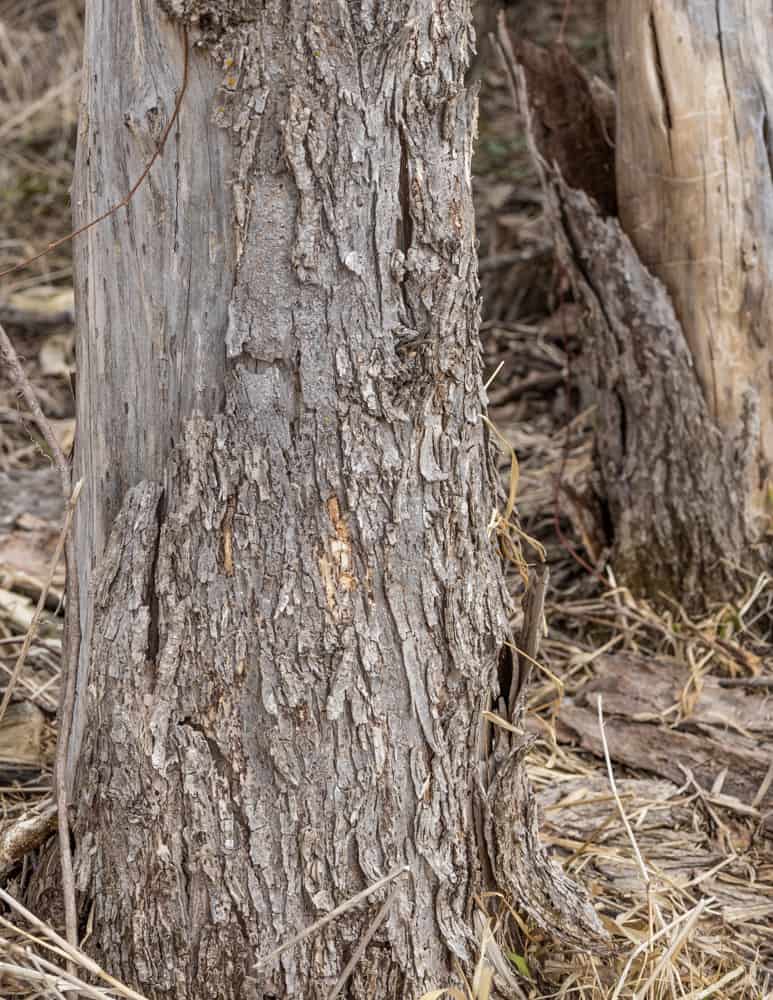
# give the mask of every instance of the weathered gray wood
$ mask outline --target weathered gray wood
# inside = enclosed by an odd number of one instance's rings
[[[325,997],[383,901],[383,895],[336,921],[259,972],[251,968],[260,955],[401,863],[410,865],[391,910],[348,985],[349,997],[407,997],[451,981],[451,958],[469,955],[468,918],[479,865],[470,798],[481,714],[494,687],[496,655],[507,630],[506,595],[486,527],[495,501],[485,457],[470,164],[475,103],[462,84],[470,46],[467,3],[319,4],[270,0],[265,4],[93,0],[89,9],[85,100],[78,158],[77,221],[86,220],[119,199],[145,162],[171,109],[182,73],[183,24],[192,44],[189,91],[163,158],[129,209],[87,236],[77,253],[80,325],[77,472],[87,482],[77,524],[85,631],[80,680],[82,698],[90,659],[89,691],[80,718],[75,827],[81,902],[95,906],[91,944],[109,968],[155,998]]]
[[[94,563],[105,548],[107,535],[128,488],[143,479],[162,481],[167,458],[181,433],[185,418],[196,412],[209,417],[222,408],[226,358],[223,344],[235,268],[232,175],[234,169],[232,146],[210,119],[224,75],[215,61],[198,49],[193,55],[184,108],[160,159],[130,205],[74,242],[78,323],[78,361],[76,476],[86,476],[75,523],[81,582],[81,627],[84,633],[78,687],[84,688],[88,657]],[[156,5],[88,0],[85,57],[91,69],[84,87],[73,195],[75,225],[85,224],[119,202],[143,171],[172,112],[183,75],[184,52],[180,27],[160,15]],[[83,729],[82,697],[76,707],[69,761],[70,782]]]
[[[598,727],[597,696],[602,695],[606,721],[605,728],[612,760],[642,771],[653,773],[682,785],[691,775],[712,802],[758,820],[765,831],[773,831],[773,792],[765,785],[773,753],[773,709],[764,695],[722,689],[717,678],[703,677],[699,690],[693,690],[691,679],[682,664],[666,659],[655,661],[631,654],[621,653],[599,658],[595,665],[597,676],[561,707],[560,724],[576,735],[583,747],[601,756],[602,746]],[[665,718],[673,724],[667,728],[662,724]],[[721,786],[713,789],[718,778]]]

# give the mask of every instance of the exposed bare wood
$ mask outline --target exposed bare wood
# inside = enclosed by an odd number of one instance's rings
[[[732,430],[722,426],[704,395],[691,350],[666,288],[646,267],[618,221],[585,192],[594,190],[599,167],[585,174],[578,163],[572,163],[573,188],[566,182],[560,166],[570,164],[571,138],[562,160],[560,136],[545,125],[545,104],[560,91],[552,80],[563,64],[546,58],[526,71],[519,65],[505,30],[499,32],[502,49],[548,199],[561,260],[587,310],[587,337],[584,358],[593,383],[597,407],[596,448],[601,497],[608,508],[613,560],[617,574],[633,591],[659,597],[667,593],[687,602],[704,600],[702,595],[727,592],[733,581],[727,567],[745,560],[762,561],[753,547],[760,539],[760,524],[750,514],[750,481],[760,482],[760,407],[753,401]],[[578,70],[573,77],[578,94],[571,96],[578,113],[588,115],[594,100],[592,85]],[[607,157],[612,157],[612,147],[604,142]]]
[[[646,267],[663,281],[673,300],[711,416],[726,437],[751,453],[743,499],[758,531],[769,523],[773,435],[773,134],[769,121],[773,110],[770,5],[764,0],[739,4],[732,0],[630,0],[615,4],[612,13],[618,75],[616,166],[620,220]]]

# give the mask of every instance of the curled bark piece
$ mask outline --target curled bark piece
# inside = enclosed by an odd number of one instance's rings
[[[536,804],[525,773],[525,757],[533,740],[524,738],[512,750],[497,772],[488,793],[489,818],[487,829],[489,847],[501,889],[508,896],[518,901],[538,926],[575,948],[602,953],[610,951],[610,940],[586,892],[570,879],[559,865],[552,860],[540,842]]]

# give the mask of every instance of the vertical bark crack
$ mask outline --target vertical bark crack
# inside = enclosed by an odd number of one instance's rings
[[[619,409],[619,427],[621,455],[621,461],[626,456],[628,449],[628,435],[626,405],[624,393],[618,388],[614,390]]]
[[[159,604],[156,586],[156,576],[160,545],[161,532],[165,514],[165,492],[161,490],[155,510],[156,527],[151,565],[148,575],[145,597],[145,602],[149,610],[147,646],[147,657],[150,662],[155,662],[159,648]]]
[[[717,41],[719,49],[720,58],[724,87],[729,106],[732,107],[733,103],[732,97],[727,76],[727,67],[724,48],[724,40],[721,19],[720,4],[721,0],[715,0],[715,11],[717,31]]]
[[[654,14],[650,12],[649,21],[649,26],[655,63],[656,78],[658,86],[658,91],[660,98],[663,123],[667,133],[668,141],[670,146],[673,121],[666,83],[664,67],[658,34],[656,20]]]
[[[413,224],[410,209],[410,181],[408,145],[404,126],[401,125],[398,130],[401,153],[400,159],[399,192],[400,214],[397,230],[397,240],[399,249],[406,255],[411,247],[413,239]]]
[[[765,149],[766,160],[771,181],[773,183],[773,150],[771,146],[770,118],[766,106],[763,113],[762,130],[762,136]]]

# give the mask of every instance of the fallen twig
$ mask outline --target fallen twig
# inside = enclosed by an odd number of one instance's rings
[[[55,827],[57,810],[54,802],[47,799],[25,812],[0,833],[0,878],[4,877],[11,868],[30,851],[37,847],[48,837]]]

